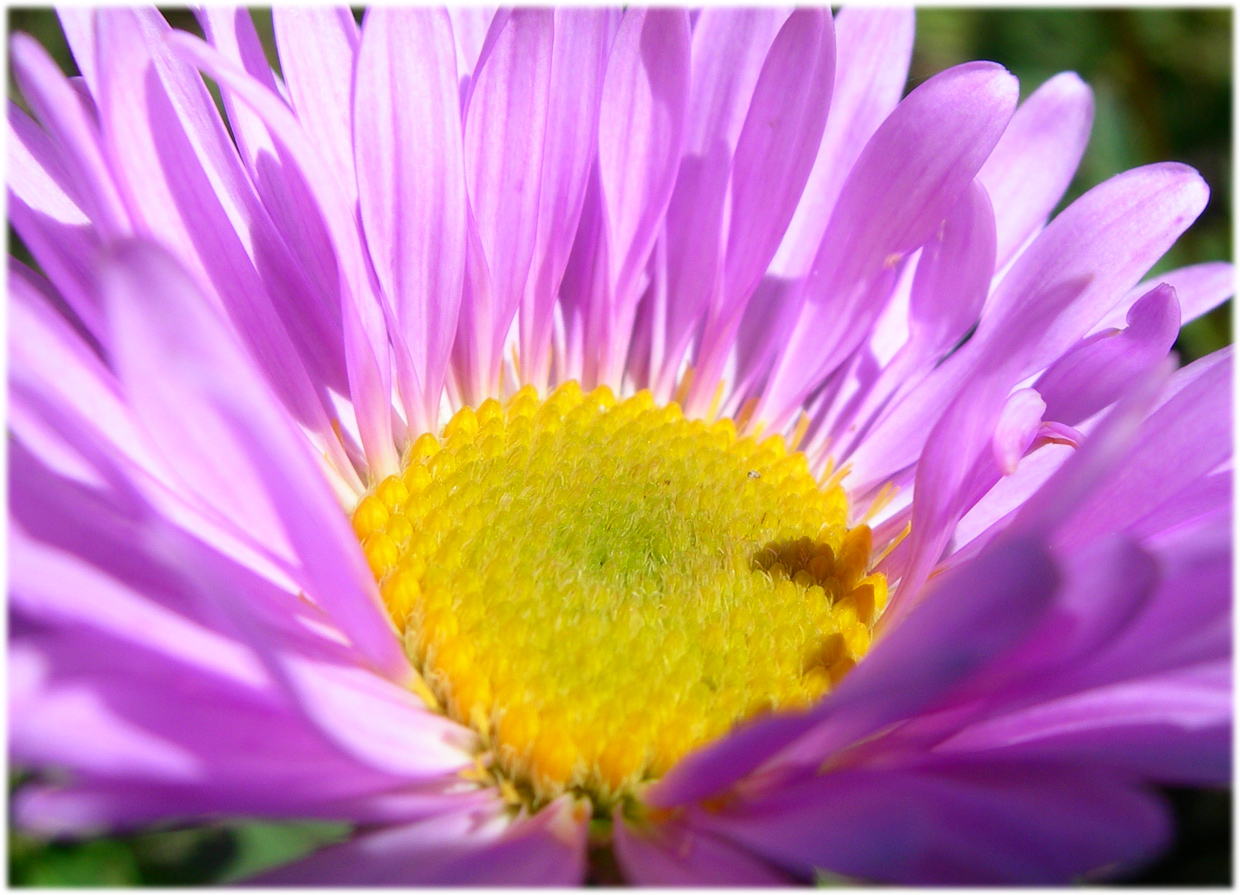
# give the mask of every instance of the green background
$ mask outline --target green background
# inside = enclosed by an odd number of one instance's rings
[[[1230,9],[935,9],[920,9],[909,89],[941,69],[976,58],[1000,62],[1020,78],[1022,99],[1058,71],[1075,70],[1094,88],[1096,103],[1095,123],[1088,150],[1064,204],[1119,171],[1156,161],[1175,160],[1197,167],[1211,187],[1211,199],[1203,215],[1155,269],[1159,271],[1208,260],[1232,260],[1232,13]],[[344,825],[247,823],[237,819],[192,829],[153,829],[121,837],[47,843],[18,833],[9,836],[9,881],[16,885],[177,885],[237,880],[346,835]],[[1166,793],[1177,815],[1177,841],[1167,855],[1127,881],[1140,884],[1225,884],[1231,881],[1230,791],[1170,790]],[[1230,303],[1184,328],[1176,347],[1186,362],[1231,342]],[[53,14],[45,10],[9,9],[8,28],[33,33],[69,71],[75,71]],[[254,12],[274,64],[269,12]],[[190,14],[179,10],[166,13],[177,27],[198,31]],[[22,774],[10,769],[10,790],[21,786]],[[9,95],[20,102],[10,75]],[[12,251],[23,254],[10,233]]]

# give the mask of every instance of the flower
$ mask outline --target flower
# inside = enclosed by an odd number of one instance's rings
[[[10,106],[10,216],[43,273],[10,261],[10,755],[47,773],[17,793],[16,822],[48,834],[225,816],[331,818],[357,825],[355,838],[274,873],[272,881],[374,883],[570,883],[613,867],[630,882],[781,882],[827,873],[888,882],[1053,882],[1130,867],[1166,842],[1167,814],[1149,783],[1220,784],[1230,776],[1230,351],[1176,369],[1168,354],[1180,324],[1230,295],[1230,265],[1202,264],[1138,282],[1205,206],[1206,185],[1182,164],[1149,165],[1105,181],[1047,223],[1081,156],[1092,116],[1091,91],[1071,73],[1052,78],[1017,108],[1016,79],[994,63],[963,64],[925,81],[901,101],[913,33],[910,11],[813,9],[448,12],[375,8],[358,27],[348,10],[276,11],[277,78],[244,11],[204,10],[206,42],[172,29],[152,10],[65,11],[61,20],[83,77],[67,80],[31,38],[13,37],[13,68],[34,118]],[[220,85],[227,128],[198,72]]]

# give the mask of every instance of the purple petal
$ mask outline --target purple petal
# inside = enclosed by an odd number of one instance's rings
[[[831,110],[816,159],[801,200],[772,263],[773,273],[795,279],[807,273],[821,242],[840,190],[863,148],[898,103],[904,90],[913,47],[914,15],[912,8],[882,9],[862,6],[841,8],[835,19],[837,57]]]
[[[10,221],[35,260],[90,332],[98,338],[104,334],[102,311],[98,303],[90,261],[100,249],[100,238],[78,202],[69,193],[69,180],[58,146],[16,104],[9,101],[8,188]]]
[[[937,748],[944,752],[982,753],[1009,761],[1067,760],[1119,769],[1169,785],[1222,786],[1231,780],[1231,662],[1219,661],[1172,672],[1157,677],[1091,690],[1000,716],[969,727]]]
[[[287,282],[276,271],[296,273],[284,245],[261,206],[211,98],[196,71],[177,58],[168,41],[170,29],[157,12],[111,9],[98,12],[102,90],[100,109],[106,149],[136,230],[168,245],[224,309],[287,407],[311,430],[327,438],[332,430],[324,398],[305,365],[312,347],[295,343],[278,308],[298,296],[298,282]]]
[[[480,7],[474,8],[450,7],[447,12],[451,20],[452,30],[456,52],[456,59],[461,98],[463,102],[471,85],[472,77],[484,47],[486,39],[497,11],[495,7]]]
[[[370,9],[363,30],[354,87],[354,149],[357,161],[361,217],[375,272],[394,311],[398,328],[394,339],[409,342],[397,353],[401,392],[415,430],[436,428],[439,402],[460,306],[464,269],[468,207],[451,25],[445,14],[426,10]],[[402,357],[410,357],[413,369],[403,369]]]
[[[399,680],[408,674],[408,666],[348,523],[316,465],[307,443],[274,400],[246,357],[207,306],[187,275],[161,251],[138,242],[115,248],[102,270],[103,289],[109,305],[116,364],[131,405],[159,450],[181,474],[187,492],[278,553],[291,547],[301,566],[308,591],[380,670]],[[227,379],[219,379],[220,370],[230,371]]]
[[[1092,91],[1074,72],[1064,72],[1048,80],[1019,106],[1004,134],[978,175],[994,203],[997,229],[997,269],[1002,269],[1014,255],[1043,225],[1067,188],[1079,164],[1089,138],[1093,117]]]
[[[1179,333],[1180,311],[1175,292],[1169,285],[1159,285],[1132,306],[1127,316],[1128,326],[1119,333],[1099,333],[1084,340],[1054,363],[1033,385],[1047,403],[1046,417],[1070,425],[1079,424],[1116,400],[1129,384],[1166,357]]]
[[[701,816],[703,826],[746,846],[807,879],[817,868],[864,880],[904,884],[1064,884],[1086,873],[1132,866],[1166,844],[1171,829],[1162,803],[1130,786],[1127,781],[1092,769],[1082,772],[1022,764],[943,762],[921,769],[862,769],[835,773],[805,781],[753,803],[742,803],[718,817]]]
[[[92,95],[98,97],[100,93],[97,41],[94,10],[84,7],[65,6],[56,10],[57,16],[76,65]]]
[[[915,89],[885,121],[862,153],[844,185],[804,289],[806,304],[788,343],[781,352],[756,417],[781,424],[817,382],[857,346],[878,315],[882,305],[871,294],[876,287],[888,292],[895,263],[927,240],[958,201],[1002,133],[1016,104],[1016,79],[994,63],[969,63],[939,74]]]
[[[334,176],[327,170],[322,158],[309,145],[286,104],[208,46],[187,33],[177,32],[168,39],[174,49],[234,92],[260,115],[281,148],[301,171],[304,183],[314,194],[317,213],[321,213],[340,263],[342,322],[351,398],[372,475],[381,476],[399,469],[399,460],[393,443],[388,331],[374,292],[351,209]],[[398,352],[398,363],[408,355]]]
[[[226,86],[220,88],[232,132],[258,194],[293,255],[295,270],[284,271],[282,276],[298,286],[295,306],[282,308],[286,325],[304,345],[301,354],[307,358],[314,376],[343,394],[348,387],[339,305],[339,276],[331,242],[312,195],[269,132],[264,120]],[[248,11],[208,7],[199,14],[203,28],[211,44],[266,90],[278,94],[276,82]]]
[[[1056,541],[1065,544],[1079,544],[1108,531],[1121,530],[1142,518],[1172,496],[1202,478],[1232,455],[1232,428],[1231,363],[1218,363],[1187,384],[1149,417],[1137,432],[1134,446],[1116,468],[1109,480],[1078,504],[1070,519],[1056,531]]]
[[[627,882],[641,886],[767,886],[787,884],[793,880],[763,860],[730,842],[675,821],[638,827],[630,826],[617,814],[613,829],[613,846]]]
[[[864,423],[894,395],[911,388],[956,345],[977,321],[986,298],[994,271],[995,246],[994,213],[985,191],[975,180],[936,233],[921,250],[908,299],[908,338],[856,406],[843,412],[831,425],[838,434],[837,449],[844,456],[855,441],[865,437]]]
[[[260,877],[256,882],[289,885],[462,885],[485,886],[512,885],[579,885],[584,875],[586,835],[590,812],[566,795],[530,816],[510,821],[502,802],[494,794],[488,799],[461,796],[461,808],[417,823],[364,834],[347,843],[320,851],[310,858]]]
[[[103,155],[97,125],[76,91],[41,45],[28,35],[19,33],[11,38],[11,55],[15,78],[25,98],[60,149],[66,173],[70,176],[70,192],[79,199],[84,210],[105,236],[116,237],[129,232],[129,218]]]

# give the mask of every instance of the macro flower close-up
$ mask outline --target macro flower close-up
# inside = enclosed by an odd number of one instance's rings
[[[7,214],[25,255],[9,259],[9,762],[23,774],[10,799],[11,826],[47,841],[243,819],[344,824],[333,842],[245,878],[252,884],[1048,884],[1119,879],[1166,852],[1175,835],[1165,787],[1226,787],[1231,781],[1232,349],[1181,362],[1176,338],[1231,297],[1235,271],[1225,260],[1151,271],[1208,206],[1211,185],[1192,166],[1169,160],[1117,173],[1065,202],[1094,124],[1095,92],[1072,71],[1024,86],[998,62],[967,62],[912,80],[913,9],[308,9],[275,8],[266,46],[249,11],[209,7],[182,29],[153,9],[71,7],[58,15],[77,73],[69,76],[35,37],[11,34]]]

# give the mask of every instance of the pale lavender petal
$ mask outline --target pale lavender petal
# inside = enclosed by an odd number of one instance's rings
[[[493,7],[454,7],[448,8],[456,52],[456,60],[462,105],[471,85],[473,73],[479,60],[487,37],[497,10]]]
[[[1043,225],[1067,188],[1079,164],[1089,138],[1093,117],[1093,92],[1074,72],[1064,72],[1048,80],[1020,105],[1005,132],[978,175],[994,203],[997,229],[997,270],[1001,270],[1013,256]]]
[[[24,97],[58,146],[71,184],[71,193],[78,198],[85,212],[106,237],[122,236],[129,231],[129,218],[103,155],[97,126],[76,91],[43,47],[27,34],[17,33],[11,37],[11,56],[15,79]]]
[[[982,184],[976,180],[949,215],[942,228],[922,249],[909,299],[909,318],[910,340],[914,340],[927,358],[936,361],[959,341],[978,320],[995,268],[996,223],[993,203]]]
[[[984,188],[975,180],[934,236],[921,249],[908,298],[908,338],[858,403],[832,422],[832,429],[837,433],[836,450],[844,457],[852,444],[865,437],[867,421],[895,393],[909,389],[952,350],[978,320],[994,274],[995,228],[993,209]],[[882,329],[882,321],[876,321],[876,330]]]
[[[119,393],[116,377],[95,351],[74,332],[67,321],[53,310],[25,278],[10,278],[9,285],[8,325],[9,331],[9,385],[13,392],[10,408],[10,425],[19,436],[26,432],[29,411],[21,390],[39,395],[41,404],[54,403],[67,408],[90,408],[77,413],[89,427],[88,432],[92,444],[109,446],[132,458],[140,465],[153,470],[154,464],[148,449],[135,429],[133,418]]]
[[[612,47],[601,95],[597,167],[606,222],[606,270],[612,296],[605,317],[605,328],[592,348],[597,356],[598,380],[618,384],[640,292],[640,280],[671,197],[683,143],[690,76],[690,35],[687,15],[681,9],[627,10]]]
[[[531,816],[510,820],[497,794],[485,798],[462,798],[462,807],[414,824],[364,834],[343,845],[331,847],[297,863],[259,877],[256,882],[289,885],[462,885],[485,886],[516,885],[577,885],[583,880],[589,811],[566,795]]]
[[[139,242],[115,248],[103,269],[103,288],[108,301],[116,364],[130,404],[161,453],[175,465],[188,492],[277,553],[293,548],[309,593],[378,668],[398,681],[408,675],[408,666],[348,523],[310,453],[310,446],[273,399],[270,391],[183,271],[164,252]],[[228,380],[221,380],[213,371],[230,370]]]
[[[343,393],[348,389],[339,305],[339,277],[329,236],[311,194],[269,132],[263,119],[225,85],[221,90],[232,133],[259,196],[296,260],[279,274],[282,279],[297,286],[298,301],[292,307],[284,306],[282,316],[289,329],[304,346],[301,352],[316,379]],[[207,7],[198,14],[209,42],[263,88],[278,95],[276,83],[248,10]]]
[[[1046,408],[1045,402],[1035,389],[1027,388],[1012,393],[1006,401],[995,431],[993,442],[994,459],[1003,475],[1012,474],[1028,448],[1042,421]]]
[[[462,304],[455,348],[467,362],[458,366],[463,374],[464,399],[475,404],[498,391],[504,343],[526,284],[537,237],[544,147],[548,118],[554,20],[551,10],[514,10],[489,47],[472,79],[464,128],[464,167],[473,225],[482,254],[479,265],[467,265],[466,297]]]
[[[689,96],[684,148],[665,222],[669,261],[669,287],[678,299],[669,305],[666,323],[667,356],[659,383],[661,392],[670,389],[685,349],[717,283],[725,239],[724,218],[729,174],[737,142],[766,56],[789,12],[781,10],[719,8],[704,9],[693,29]]]
[[[854,488],[867,491],[916,459],[937,416],[968,380],[984,352],[1015,347],[1029,351],[1022,378],[1047,367],[1089,331],[1126,290],[1165,252],[1203,208],[1208,190],[1198,174],[1186,166],[1171,163],[1135,169],[1115,177],[1088,192],[1055,219],[1020,256],[999,286],[972,339],[899,402],[892,404],[852,457]]]
[[[979,496],[977,464],[987,443],[991,444],[998,474],[1009,474],[1031,441],[1045,405],[1035,393],[1010,395],[1029,356],[1029,347],[1018,344],[987,352],[979,361],[970,381],[945,411],[926,440],[925,448],[916,468],[907,566],[901,576],[901,585],[884,614],[883,625],[895,625],[911,607],[910,596],[918,594],[949,541],[954,526]],[[988,490],[993,481],[984,481],[980,493]],[[1006,413],[1008,431],[999,431]],[[980,474],[987,476],[985,464]]]
[[[420,431],[434,428],[460,305],[465,264],[468,211],[454,50],[449,19],[440,11],[376,8],[369,11],[363,31],[354,86],[354,149],[357,159],[361,218],[375,272],[395,314],[397,342],[398,376],[410,422]],[[404,369],[403,357],[411,358],[412,369]]]
[[[1079,424],[1116,400],[1129,384],[1166,357],[1179,333],[1180,311],[1175,291],[1169,285],[1159,285],[1130,307],[1127,317],[1127,327],[1118,333],[1101,332],[1085,339],[1048,368],[1033,385],[1047,403],[1046,417],[1070,425]]]
[[[100,238],[78,202],[68,193],[69,181],[59,149],[46,133],[11,100],[8,109],[8,189],[10,222],[35,260],[89,331],[98,339],[104,334],[103,316],[94,287],[94,278],[89,264],[101,246]]]
[[[905,88],[913,48],[914,13],[911,8],[889,9],[845,6],[835,17],[837,60],[831,110],[816,159],[801,200],[771,266],[776,275],[796,278],[808,273],[845,180],[866,143],[898,103]]]
[[[708,407],[745,307],[768,266],[799,201],[817,153],[830,104],[835,61],[834,35],[829,11],[801,10],[793,13],[777,35],[758,78],[732,162],[728,211],[728,228],[721,287],[714,295],[698,355],[699,368],[686,407],[702,412]]]
[[[815,384],[859,344],[882,309],[874,291],[889,292],[896,262],[928,240],[967,188],[1009,120],[1017,98],[1016,79],[994,63],[966,63],[935,76],[912,92],[884,122],[862,153],[844,185],[804,289],[805,306],[788,343],[783,346],[755,417],[781,424]]]
[[[95,12],[87,7],[63,6],[56,10],[57,16],[78,69],[93,95],[97,97],[99,92],[98,52],[95,25]]]
[[[904,884],[1064,884],[1092,871],[1127,869],[1164,845],[1170,836],[1170,824],[1163,804],[1117,775],[1025,764],[940,762],[921,769],[886,768],[845,771],[808,780],[755,802],[743,803],[717,817],[698,814],[704,827],[731,838],[808,880],[816,868],[862,880]]]
[[[357,23],[347,8],[275,6],[272,11],[274,34],[284,80],[299,122],[340,179],[340,185],[353,204],[357,191],[352,138],[352,85],[354,62],[360,39]]]
[[[319,155],[307,144],[303,133],[283,100],[259,84],[211,48],[190,35],[178,31],[168,41],[181,54],[235,92],[261,116],[279,145],[297,164],[330,233],[340,266],[342,285],[341,313],[350,391],[371,474],[381,476],[399,470],[399,458],[393,444],[389,334],[370,279],[350,204]],[[398,352],[398,362],[408,354]]]
[[[613,830],[613,846],[626,881],[639,886],[767,886],[789,884],[793,879],[743,847],[676,821],[633,827],[616,812]]]
[[[618,14],[607,11],[557,9],[555,15],[556,38],[552,52],[546,139],[543,152],[537,232],[532,265],[521,306],[520,359],[522,378],[542,389],[548,382],[553,324],[553,307],[562,280],[585,199],[588,173],[596,153],[598,105],[611,39],[618,24]]]
[[[1186,323],[1212,310],[1234,295],[1236,280],[1236,271],[1232,264],[1225,262],[1206,262],[1159,274],[1136,286],[1093,328],[1091,334],[1113,327],[1118,328],[1125,324],[1126,316],[1132,305],[1156,286],[1164,283],[1174,287],[1180,305],[1182,322]]]
[[[323,394],[319,393],[277,308],[298,296],[297,283],[263,280],[276,272],[262,260],[282,256],[280,270],[295,272],[282,242],[262,208],[211,98],[196,71],[176,57],[168,41],[169,26],[157,12],[111,9],[98,12],[103,90],[99,108],[107,152],[137,231],[168,245],[202,284],[210,284],[209,298],[224,309],[286,406],[313,431],[328,436],[331,429]]]
[[[365,802],[408,785],[408,781],[357,763],[326,740],[295,711],[261,690],[241,688],[157,651],[89,629],[61,630],[55,634],[23,639],[13,650],[34,665],[36,676],[19,722],[10,728],[14,753],[21,761],[59,765],[76,770],[78,779],[64,789],[52,788],[20,793],[14,808],[20,820],[50,834],[97,831],[101,824],[127,826],[159,820],[194,819],[215,814],[317,817],[366,820],[376,817]],[[426,804],[407,803],[405,817],[428,813]]]

